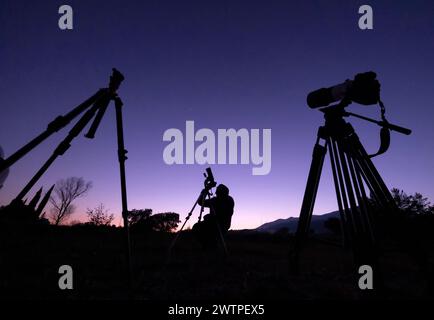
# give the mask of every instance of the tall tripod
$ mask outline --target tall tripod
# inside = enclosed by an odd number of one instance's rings
[[[127,150],[125,150],[123,134],[122,108],[123,104],[117,93],[117,91],[124,77],[119,71],[113,68],[113,72],[110,78],[109,86],[99,90],[92,96],[81,104],[65,115],[59,116],[48,125],[46,130],[10,156],[0,162],[0,172],[7,169],[37,146],[51,135],[68,125],[72,120],[85,111],[86,111],[56,148],[48,159],[11,203],[11,206],[19,203],[59,156],[63,155],[70,148],[73,139],[77,137],[93,118],[94,119],[85,137],[93,139],[100,123],[109,104],[112,100],[115,102],[117,131],[118,155],[120,174],[122,205],[122,213],[126,238],[127,261],[129,272],[129,280],[131,285],[132,270],[131,269],[131,259],[130,240],[128,224],[128,213],[125,170],[125,163]]]
[[[345,111],[346,103],[342,102],[341,104],[322,109],[325,117],[325,125],[319,128],[313,154],[296,233],[295,244],[292,260],[293,271],[298,272],[299,259],[302,246],[308,234],[324,161],[327,151],[329,153],[340,218],[342,234],[345,246],[351,249],[355,265],[360,266],[366,264],[374,268],[376,264],[376,235],[374,205],[384,215],[394,215],[398,211],[395,202],[387,187],[360,141],[352,126],[343,119],[343,117],[354,116],[377,124],[388,129],[405,134],[412,133],[409,129],[390,124],[386,121],[379,121]],[[365,186],[370,192],[371,199],[369,200]]]

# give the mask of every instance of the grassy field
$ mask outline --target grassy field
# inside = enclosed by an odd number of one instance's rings
[[[269,300],[362,299],[361,290],[357,287],[358,280],[353,271],[351,255],[340,247],[313,240],[307,243],[301,261],[300,275],[289,274],[288,253],[293,238],[289,235],[274,235],[236,231],[227,235],[228,258],[223,258],[220,252],[204,252],[188,230],[181,235],[172,252],[171,259],[167,262],[167,251],[174,234],[152,232],[145,234],[137,232],[132,234],[133,272],[133,288],[129,291],[123,232],[121,228],[84,226],[68,227],[41,226],[16,230],[10,228],[1,230],[1,275],[0,280],[1,298],[48,299],[127,299],[185,301],[208,300],[240,300],[263,299]],[[421,268],[406,254],[391,245],[380,258],[386,290],[376,297],[391,299],[415,299],[432,297],[431,278],[425,269]],[[58,270],[61,265],[69,265],[73,268],[74,290],[60,290],[58,286],[59,275]]]

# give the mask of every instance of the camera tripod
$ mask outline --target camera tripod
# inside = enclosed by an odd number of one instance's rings
[[[125,150],[123,134],[122,108],[123,104],[117,93],[117,91],[124,77],[119,71],[113,68],[113,72],[111,76],[108,88],[99,89],[95,94],[66,114],[58,117],[48,124],[47,129],[9,157],[0,162],[0,172],[7,169],[37,146],[51,135],[68,125],[72,120],[85,111],[86,111],[69,132],[64,140],[58,145],[49,158],[10,204],[12,206],[20,203],[25,196],[59,156],[63,155],[69,148],[73,139],[77,137],[93,118],[94,119],[85,137],[93,139],[100,123],[109,104],[113,99],[115,103],[117,131],[118,155],[120,174],[122,205],[122,213],[126,237],[127,263],[129,271],[129,281],[131,285],[132,272],[131,267],[131,257],[130,240],[128,224],[128,213],[125,170],[125,163],[127,150]]]
[[[292,271],[298,273],[300,253],[303,243],[306,239],[308,234],[324,161],[327,152],[329,153],[340,219],[344,247],[351,249],[353,260],[357,268],[363,265],[370,265],[373,269],[377,266],[376,249],[376,221],[378,217],[377,210],[384,216],[393,218],[397,213],[397,206],[389,190],[371,160],[350,123],[346,122],[343,117],[354,116],[377,124],[385,128],[409,135],[411,130],[391,124],[384,120],[379,121],[348,112],[344,108],[350,103],[342,102],[340,104],[321,109],[325,117],[325,125],[320,127],[317,134],[317,138],[313,151],[312,159],[296,232],[294,249],[291,256]],[[366,192],[365,185],[370,192],[370,199]],[[325,144],[320,144],[322,139]]]

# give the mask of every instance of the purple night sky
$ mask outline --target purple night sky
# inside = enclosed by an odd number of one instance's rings
[[[217,128],[272,128],[272,169],[268,176],[252,176],[251,165],[214,165],[213,170],[217,181],[228,185],[236,202],[232,229],[252,228],[266,222],[299,214],[317,128],[323,122],[321,113],[306,106],[306,94],[313,90],[340,83],[360,72],[372,70],[377,72],[389,121],[414,129],[411,137],[393,133],[390,151],[374,160],[387,185],[403,189],[408,193],[420,192],[434,201],[434,154],[434,60],[434,3],[430,1],[112,1],[3,1],[0,5],[0,89],[2,101],[0,123],[0,143],[7,157],[43,130],[56,116],[67,112],[107,84],[112,67],[118,68],[126,77],[119,92],[124,102],[125,141],[129,159],[126,163],[129,208],[151,208],[156,212],[174,211],[181,214],[182,221],[202,188],[204,165],[166,165],[163,161],[163,132],[171,127],[185,131],[185,120],[194,120],[196,128],[209,128],[217,132]],[[120,222],[120,194],[114,109],[111,105],[93,141],[79,136],[65,155],[60,157],[34,188],[48,187],[62,177],[79,176],[94,183],[90,193],[77,201],[78,210],[71,220],[85,219],[85,209],[103,203],[116,215],[116,225]],[[69,126],[49,139],[13,166],[0,195],[0,204],[7,204],[22,188],[68,131]],[[328,159],[325,164],[315,210],[316,215],[337,209]],[[378,127],[354,119],[350,119],[369,153],[377,150],[379,142]],[[369,3],[374,9],[374,30],[361,31],[358,27],[358,7]],[[68,3],[74,10],[74,30],[63,31],[58,28],[58,7]],[[378,118],[379,107],[351,105],[351,111]]]

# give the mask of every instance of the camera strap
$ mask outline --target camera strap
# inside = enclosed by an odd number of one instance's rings
[[[390,145],[390,131],[386,126],[382,126],[381,130],[380,131],[380,146],[378,150],[375,154],[369,155],[370,158],[380,155],[386,152],[388,149]],[[381,112],[381,118],[384,123],[388,124],[388,122],[385,116],[386,109],[382,101],[380,100],[379,99],[379,104]]]

